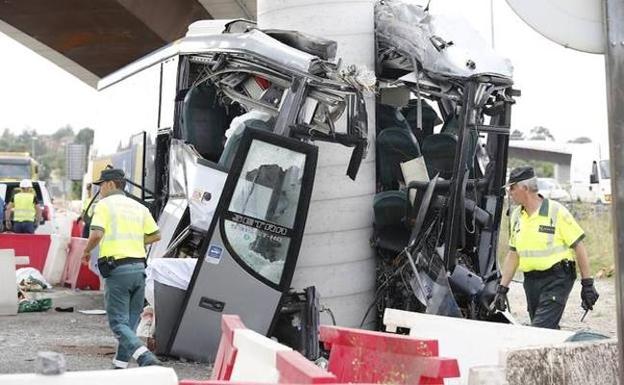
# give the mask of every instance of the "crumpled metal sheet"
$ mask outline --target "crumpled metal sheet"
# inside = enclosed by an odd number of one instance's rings
[[[417,5],[398,0],[387,0],[375,4],[375,32],[378,41],[383,48],[395,48],[419,62],[426,71],[448,76],[461,77],[468,77],[481,74],[493,74],[511,78],[513,73],[513,67],[509,59],[500,56],[488,46],[481,36],[465,20],[441,15],[432,15]],[[407,70],[413,70],[413,65],[409,61],[404,63]],[[434,40],[440,46],[446,43],[445,48],[437,49]]]

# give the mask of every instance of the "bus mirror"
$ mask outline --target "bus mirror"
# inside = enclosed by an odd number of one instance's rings
[[[597,184],[598,182],[598,178],[596,174],[595,173],[591,173],[593,174],[590,174],[590,184]]]

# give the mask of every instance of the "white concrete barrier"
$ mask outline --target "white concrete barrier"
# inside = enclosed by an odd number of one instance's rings
[[[447,379],[445,384],[466,384],[468,380],[468,374],[471,367],[486,365],[498,365],[501,352],[508,349],[559,343],[563,342],[575,333],[570,331],[564,331],[473,320],[431,315],[404,311],[393,309],[386,309],[384,316],[384,322],[387,331],[395,332],[397,327],[410,328],[410,336],[439,340],[439,356],[457,358],[460,369],[460,379]]]
[[[153,367],[137,368],[121,370],[84,371],[68,372],[58,375],[24,374],[18,374],[0,375],[0,385],[82,385],[86,384],[93,385],[132,385],[139,384],[162,385],[178,385],[178,379],[175,371],[171,368],[152,366]]]
[[[560,384],[573,385],[602,385],[619,383],[618,368],[619,363],[618,350],[618,343],[616,338],[596,341],[584,342],[572,342],[563,344],[514,349],[501,353],[501,365],[505,365],[507,385],[556,385]]]
[[[475,366],[470,369],[468,376],[468,385],[508,385],[505,375],[505,368],[501,366]]]
[[[68,247],[70,238],[67,235],[51,234],[51,241],[46,260],[42,274],[47,281],[52,285],[57,285],[61,283],[68,252]]]
[[[235,329],[234,332],[233,344],[238,350],[230,381],[235,382],[257,382],[278,383],[279,377],[279,373],[276,363],[276,354],[280,351],[291,351],[292,349],[249,329]]]
[[[16,315],[18,310],[17,288],[16,281],[16,263],[13,249],[0,249],[0,315]]]

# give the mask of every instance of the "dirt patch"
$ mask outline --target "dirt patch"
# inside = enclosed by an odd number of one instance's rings
[[[50,350],[68,355],[77,355],[100,356],[113,356],[117,349],[113,346],[102,345],[98,346],[62,345],[49,345]]]
[[[560,324],[561,328],[567,330],[591,330],[615,338],[617,333],[617,313],[616,308],[615,285],[614,279],[601,279],[595,281],[595,285],[600,297],[593,310],[588,313],[583,322],[580,321],[585,311],[581,307],[580,291],[581,287],[579,279],[577,280],[569,297],[565,311]],[[530,323],[526,306],[526,300],[521,282],[514,281],[511,285],[509,295],[511,312],[518,321],[524,324]]]

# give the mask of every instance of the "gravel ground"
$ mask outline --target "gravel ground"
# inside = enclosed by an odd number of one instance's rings
[[[600,296],[593,310],[588,313],[583,322],[579,322],[585,311],[581,308],[580,290],[581,290],[580,280],[577,280],[571,293],[560,325],[562,329],[569,330],[591,330],[615,338],[617,332],[615,286],[615,282],[613,278],[596,280],[595,285]],[[530,324],[528,314],[526,308],[526,300],[523,288],[521,283],[514,281],[511,286],[508,298],[510,302],[511,312],[516,320],[524,324]]]
[[[39,293],[38,296],[52,298],[54,307],[74,307],[75,312],[69,313],[56,312],[52,309],[42,313],[21,313],[16,316],[0,316],[0,373],[30,373],[35,371],[35,359],[38,351],[54,351],[64,354],[68,371],[91,370],[99,370],[111,368],[117,342],[111,334],[105,315],[84,315],[76,311],[86,309],[103,309],[103,292],[76,291],[55,288],[51,293]],[[184,362],[170,359],[164,362],[164,366],[173,368],[180,379],[206,379],[210,377],[211,370],[210,365]]]

